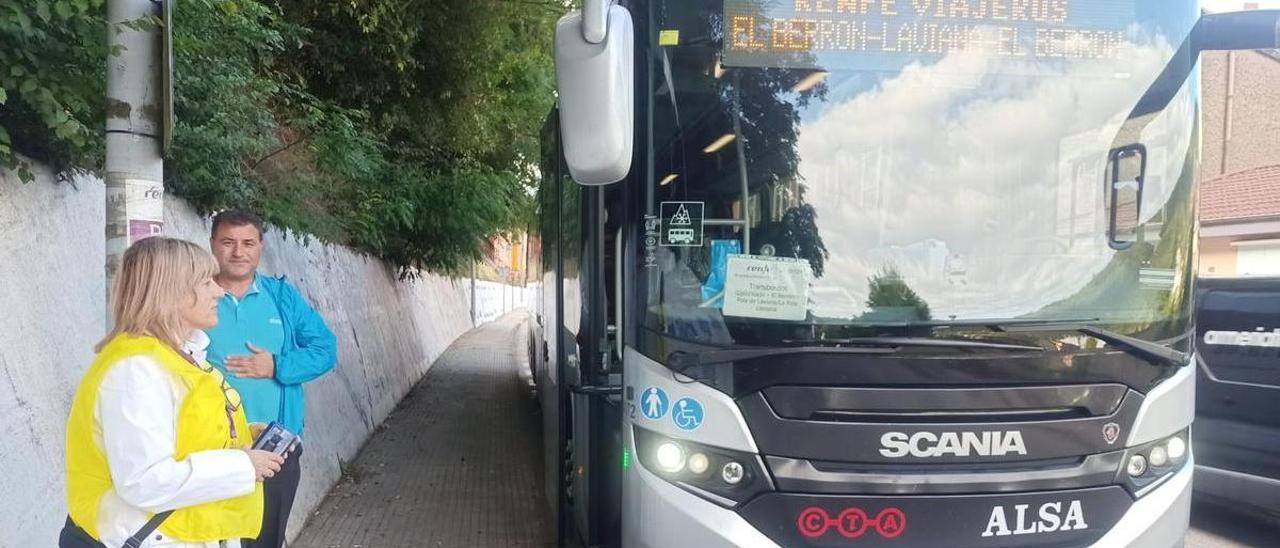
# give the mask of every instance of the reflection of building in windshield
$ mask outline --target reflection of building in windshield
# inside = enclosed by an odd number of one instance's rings
[[[857,316],[865,310],[865,304],[860,302],[844,288],[835,286],[821,285],[816,285],[810,288],[809,303],[809,310],[816,319],[831,319],[848,320]]]
[[[902,272],[907,279],[940,281],[948,278],[947,263],[950,252],[946,242],[932,238],[901,246],[890,246],[868,250],[868,256],[877,264],[895,264],[897,272]]]

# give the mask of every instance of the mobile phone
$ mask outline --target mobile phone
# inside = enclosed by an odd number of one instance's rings
[[[278,422],[273,421],[262,431],[252,446],[253,449],[268,451],[282,456],[289,451],[298,440],[298,436],[290,431]]]

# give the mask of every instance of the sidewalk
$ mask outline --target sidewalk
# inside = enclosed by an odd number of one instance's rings
[[[517,329],[526,316],[511,314],[463,335],[444,354],[366,444],[341,481],[331,490],[292,546],[300,548],[519,547],[551,546],[554,530],[542,493],[540,430],[536,409],[519,380],[516,363]]]

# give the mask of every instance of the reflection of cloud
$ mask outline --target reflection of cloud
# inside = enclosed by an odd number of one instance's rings
[[[1115,253],[1106,245],[1100,209],[1103,186],[1100,169],[1120,124],[1174,51],[1165,40],[1146,44],[1125,44],[1116,60],[1075,61],[1058,74],[1033,78],[982,76],[1001,73],[1001,61],[986,54],[955,53],[930,66],[912,65],[873,88],[824,106],[821,115],[807,114],[799,132],[800,173],[808,188],[807,201],[817,209],[819,228],[831,254],[824,283],[846,289],[858,304],[866,300],[868,277],[888,263],[894,262],[911,287],[933,307],[935,318],[1019,316],[1075,293],[1109,262]],[[1151,155],[1149,173],[1163,177],[1163,183],[1147,189],[1143,215],[1147,219],[1168,200],[1189,145],[1192,119],[1187,85],[1169,108],[1144,130],[1142,142],[1163,153]],[[905,259],[924,253],[927,260]]]

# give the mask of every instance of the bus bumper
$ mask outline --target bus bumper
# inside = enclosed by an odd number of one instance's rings
[[[638,463],[627,470],[623,525],[623,546],[627,548],[670,548],[674,546],[696,546],[710,548],[745,546],[773,547],[778,545],[735,512],[693,494],[646,470]],[[1101,547],[1166,547],[1181,546],[1189,526],[1192,476],[1195,468],[1192,456],[1181,470],[1131,505],[1115,526],[1092,546]]]
[[[710,502],[687,491],[644,469],[642,465],[636,463],[627,471],[624,492],[625,497],[622,536],[624,548],[671,548],[681,546],[696,546],[700,548],[712,548],[746,546],[763,548],[779,546],[733,511]]]

